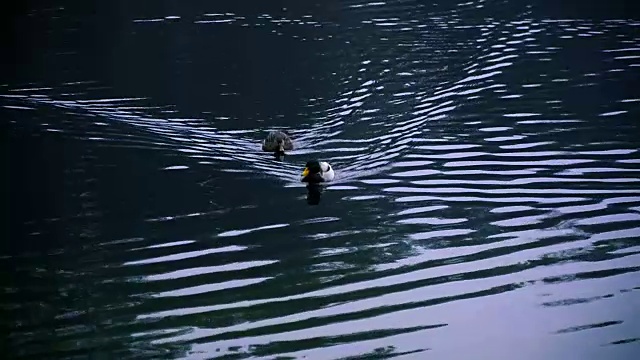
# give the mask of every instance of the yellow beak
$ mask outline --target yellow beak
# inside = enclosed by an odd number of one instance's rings
[[[306,166],[302,173],[302,177],[304,178],[305,177],[309,174],[309,170]]]

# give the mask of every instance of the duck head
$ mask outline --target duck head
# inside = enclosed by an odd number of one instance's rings
[[[322,171],[320,164],[320,162],[316,160],[312,160],[307,162],[304,169],[302,173],[302,182],[315,183],[323,182],[324,180],[321,175]]]
[[[274,153],[275,158],[279,160],[281,160],[285,155],[284,143],[282,140],[278,140],[278,146]]]

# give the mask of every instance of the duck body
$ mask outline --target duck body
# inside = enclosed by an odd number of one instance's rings
[[[262,151],[273,152],[277,155],[284,155],[284,150],[293,150],[294,146],[292,141],[289,136],[285,132],[281,131],[271,131],[267,136],[263,142],[262,147]]]
[[[301,181],[306,182],[312,184],[332,181],[335,177],[335,173],[333,169],[329,163],[321,161],[316,160],[312,160],[307,162],[304,170],[303,171]]]

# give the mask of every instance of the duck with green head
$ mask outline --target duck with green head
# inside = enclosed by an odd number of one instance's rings
[[[333,180],[335,176],[335,172],[329,163],[322,161],[312,160],[307,162],[303,171],[301,180],[302,182],[313,183],[329,182]]]

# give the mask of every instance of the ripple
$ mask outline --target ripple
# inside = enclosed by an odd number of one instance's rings
[[[188,166],[180,165],[174,165],[176,166],[171,166],[162,168],[162,170],[182,170],[190,168]]]
[[[194,276],[210,274],[231,271],[237,271],[262,266],[268,265],[278,262],[274,260],[275,261],[258,261],[228,264],[216,266],[201,267],[195,268],[183,269],[161,274],[151,275],[146,277],[145,280],[150,281],[156,281],[171,280]]]
[[[0,100],[11,138],[16,155],[34,151],[29,162],[11,168],[31,185],[20,206],[36,203],[39,211],[14,210],[25,219],[15,227],[18,240],[0,256],[0,263],[12,271],[1,285],[11,348],[21,357],[71,357],[100,348],[111,348],[117,356],[189,358],[255,358],[418,357],[429,353],[442,358],[467,358],[472,350],[490,358],[520,355],[522,347],[505,347],[494,340],[576,341],[544,350],[551,357],[619,357],[636,340],[633,300],[637,295],[640,222],[636,96],[630,90],[638,56],[637,21],[554,18],[539,4],[521,8],[478,0],[452,5],[349,1],[337,8],[347,16],[335,17],[334,9],[301,5],[291,9],[267,5],[254,9],[223,6],[136,10],[119,42],[134,61],[159,38],[173,39],[160,57],[170,65],[162,74],[176,92],[154,92],[150,85],[111,88],[96,80],[78,81],[80,70],[58,72],[65,81],[0,85]],[[307,206],[299,172],[310,156],[327,160],[336,168],[337,180],[325,188],[319,206]],[[281,162],[262,152],[259,144],[268,130],[285,128],[299,145]],[[224,55],[236,51],[223,37],[249,48],[232,65]],[[142,47],[141,34],[154,28],[154,40]],[[133,74],[143,66],[132,60],[126,67]],[[190,105],[206,97],[204,112]],[[602,344],[587,340],[592,332],[603,338]],[[243,81],[221,75],[241,72]],[[248,67],[242,56],[260,59]],[[46,188],[33,180],[48,177]],[[54,16],[72,16],[55,9]],[[59,153],[52,142],[66,146]]]
[[[235,251],[240,251],[246,249],[246,247],[236,246],[226,246],[228,247],[217,248],[180,253],[176,253],[164,256],[152,258],[127,262],[122,265],[128,266],[129,265],[141,265],[180,260],[212,254],[217,253]]]
[[[559,330],[555,333],[557,334],[561,334],[574,332],[603,327],[621,324],[624,323],[621,321],[609,321],[607,322],[578,326],[573,327]]]
[[[271,278],[258,278],[256,279],[233,280],[215,284],[208,284],[184,288],[153,294],[152,296],[157,298],[170,297],[180,297],[196,295],[231,289],[249,286],[254,284],[258,284]]]

